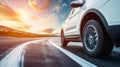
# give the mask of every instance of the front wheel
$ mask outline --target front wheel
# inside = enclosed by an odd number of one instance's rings
[[[104,34],[102,29],[98,21],[94,19],[90,19],[92,20],[88,20],[83,29],[83,37],[82,35],[83,39],[83,42],[85,50],[85,52],[89,55],[93,57],[98,57],[96,58],[100,57],[104,57],[110,54],[113,48],[113,45],[109,38],[106,39],[105,36],[105,34]]]

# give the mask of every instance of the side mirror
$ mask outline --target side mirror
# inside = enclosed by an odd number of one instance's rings
[[[82,2],[78,1],[72,1],[70,5],[72,8],[82,7],[84,5],[85,1],[86,0],[82,0]]]

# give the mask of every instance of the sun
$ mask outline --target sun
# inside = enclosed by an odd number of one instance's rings
[[[20,10],[18,11],[19,13],[19,17],[22,21],[27,20],[31,18],[31,16],[29,12],[25,10]]]

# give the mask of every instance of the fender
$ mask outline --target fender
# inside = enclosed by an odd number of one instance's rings
[[[90,9],[83,14],[82,20],[81,19],[80,28],[79,29],[80,29],[80,33],[82,33],[82,29],[83,29],[84,25],[87,22],[84,22],[86,20],[86,18],[88,15],[93,14],[97,15],[99,18],[101,22],[99,23],[102,24],[105,30],[106,30],[106,32],[108,35],[109,36],[109,34],[108,33],[109,33],[109,27],[108,24],[103,14],[99,11],[97,9]],[[88,18],[87,19],[92,19],[92,17]],[[108,32],[108,33],[107,33]],[[82,35],[81,36],[82,36]]]

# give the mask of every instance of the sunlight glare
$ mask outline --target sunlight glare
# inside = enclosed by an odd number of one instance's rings
[[[24,21],[26,19],[30,19],[31,16],[30,15],[28,11],[24,10],[19,10],[19,14],[20,14],[19,18]]]

